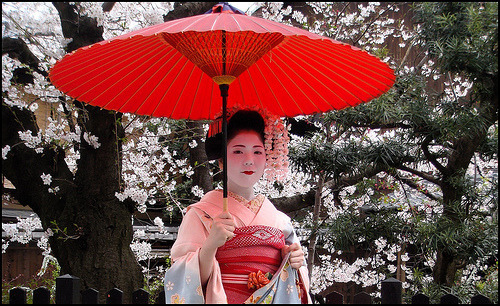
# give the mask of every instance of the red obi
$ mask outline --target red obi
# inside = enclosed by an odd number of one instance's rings
[[[256,289],[248,289],[248,282],[249,274],[254,272],[254,276],[260,270],[262,274],[270,273],[274,275],[280,266],[282,261],[281,254],[281,249],[285,244],[284,234],[281,230],[268,226],[258,225],[236,228],[234,232],[235,236],[217,249],[216,258],[220,266],[222,281],[226,295],[228,299],[228,303],[235,304],[242,304]]]

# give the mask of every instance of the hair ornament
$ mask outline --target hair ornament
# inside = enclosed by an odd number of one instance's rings
[[[282,181],[287,177],[289,165],[288,156],[288,144],[290,140],[287,129],[284,125],[280,117],[256,106],[242,106],[236,105],[233,107],[227,109],[227,120],[229,121],[233,114],[240,110],[248,110],[258,112],[264,120],[265,126],[264,134],[265,138],[264,146],[266,154],[266,169],[263,177],[269,182]],[[209,126],[208,136],[211,137],[218,133],[222,133],[222,111],[216,116],[217,118]]]

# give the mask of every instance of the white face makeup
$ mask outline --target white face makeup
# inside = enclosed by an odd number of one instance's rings
[[[228,143],[227,152],[228,184],[229,190],[244,196],[249,193],[253,194],[253,186],[263,175],[266,165],[266,157],[264,145],[257,132],[253,131],[241,131],[233,138]]]

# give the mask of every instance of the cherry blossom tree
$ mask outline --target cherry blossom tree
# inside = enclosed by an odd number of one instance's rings
[[[326,184],[331,194],[321,221],[330,233],[330,239],[322,239],[328,250],[320,261],[328,259],[337,264],[326,271],[318,283],[324,285],[334,271],[358,271],[350,277],[341,272],[338,279],[355,281],[365,286],[379,282],[398,268],[391,262],[396,260],[395,252],[405,252],[404,246],[417,247],[424,256],[420,259],[432,269],[432,282],[452,287],[462,275],[470,275],[471,267],[483,266],[485,260],[497,258],[497,186],[496,175],[497,151],[495,147],[498,128],[497,65],[497,5],[469,4],[428,4],[416,5],[408,12],[414,14],[415,25],[411,27],[394,27],[389,19],[384,19],[384,13],[397,10],[398,5],[389,3],[382,5],[372,3],[367,6],[359,5],[359,13],[346,10],[347,14],[340,16],[334,12],[343,11],[340,4],[321,4],[321,12],[332,11],[332,15],[324,14],[319,24],[317,14],[312,25],[304,19],[304,24],[328,36],[338,37],[343,34],[339,29],[344,29],[355,45],[363,46],[375,54],[383,55],[392,52],[382,47],[388,40],[386,34],[402,38],[399,47],[408,47],[403,58],[390,57],[398,78],[393,90],[370,103],[337,112],[331,112],[318,120],[323,135],[314,135],[304,141],[292,151],[292,159],[297,167],[305,173],[328,175],[332,178]],[[384,216],[389,219],[399,216],[385,226],[401,228],[396,234],[380,230],[385,221],[371,215],[357,224],[349,219],[356,211],[331,213],[346,207],[363,209],[359,204],[372,206],[371,211],[391,208],[401,211]],[[346,249],[346,239],[350,239],[350,245],[368,251],[376,246],[375,258],[360,263],[356,260],[348,269],[345,261],[334,257],[335,249]],[[383,245],[388,247],[387,262],[376,263],[384,249],[376,244],[383,238]],[[310,220],[313,224],[311,237],[315,237],[319,214],[316,208]],[[361,233],[354,229],[362,226],[372,229],[375,222],[380,233]],[[422,57],[407,57],[412,48],[422,52]],[[324,183],[320,175],[313,179],[319,189]],[[378,24],[383,27],[372,33],[367,29]],[[408,60],[417,61],[418,65],[410,67],[404,62]],[[344,28],[350,22],[359,25],[359,31],[356,27]],[[418,213],[426,206],[432,209],[424,213]],[[372,273],[380,269],[382,273],[377,277]],[[345,17],[350,20],[343,23],[338,20]],[[364,281],[359,281],[360,274],[365,274]],[[413,277],[411,269],[408,274]]]
[[[382,279],[405,271],[404,287],[417,291],[422,283],[452,283],[458,278],[476,279],[491,255],[497,254],[497,183],[492,175],[497,168],[497,40],[494,4],[471,4],[467,7],[431,4],[414,8],[402,3],[265,3],[253,14],[303,28],[362,48],[389,63],[396,73],[397,81],[393,89],[378,99],[352,109],[301,118],[302,127],[290,120],[291,171],[284,183],[259,182],[258,191],[268,195],[277,207],[294,218],[304,249],[310,257],[312,292],[320,293],[336,283],[352,283],[366,288],[379,286]],[[150,221],[162,230],[166,221],[181,220],[184,209],[219,184],[220,174],[214,162],[206,162],[202,145],[207,126],[204,122],[175,121],[164,118],[150,118],[101,110],[69,98],[55,89],[47,78],[49,68],[66,53],[89,44],[147,26],[207,11],[215,3],[2,3],[2,96],[2,175],[13,183],[16,189],[3,192],[36,211],[41,220],[29,219],[2,228],[12,236],[11,241],[27,242],[35,225],[43,227],[47,236],[39,241],[45,256],[56,256],[63,272],[82,277],[84,288],[92,287],[104,292],[116,286],[128,294],[141,286],[151,267],[144,264],[151,256],[151,244],[143,239],[144,232],[132,232],[133,213],[161,209],[165,216]],[[353,250],[363,250],[363,255],[349,261],[344,255]],[[46,122],[34,114],[42,107],[49,110]],[[420,23],[410,18],[418,11]],[[160,280],[165,267],[158,267]],[[3,251],[8,247],[9,240],[4,240]]]

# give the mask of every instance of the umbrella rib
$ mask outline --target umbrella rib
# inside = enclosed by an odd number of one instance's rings
[[[196,20],[188,25],[186,25],[181,31],[177,31],[182,33],[188,31],[185,29],[187,29],[202,21],[207,18],[210,18],[212,14],[209,14],[205,15],[201,15],[201,17],[197,18],[196,19]],[[194,31],[197,32],[203,32],[201,31]],[[172,32],[168,32],[173,34],[175,34]],[[198,16],[194,16],[192,17],[196,17]]]
[[[200,78],[198,82],[198,86],[197,86],[193,97],[193,101],[192,101],[189,113],[188,118],[191,117],[192,112],[194,107],[194,101],[198,93],[199,89],[201,86],[203,75],[203,71],[200,75]],[[194,68],[193,66],[193,72],[194,70],[195,66]]]
[[[238,27],[239,29],[239,31],[244,31],[238,21],[233,15],[234,14],[230,14],[230,16],[234,21]]]
[[[214,28],[218,20],[222,15],[222,13],[219,13],[216,17],[212,24],[212,26],[210,30],[210,31],[214,31]]]
[[[87,68],[90,63],[95,64],[105,63],[107,59],[111,54],[116,55],[128,50],[127,47],[119,42],[116,42],[117,45],[113,52],[103,46],[96,46],[97,50],[93,49],[79,50],[79,53],[70,55],[67,60],[63,59],[64,61],[60,62],[56,71],[55,76],[61,75],[61,79],[73,79],[82,74],[81,70]],[[143,49],[152,48],[154,43],[149,40],[142,39],[140,42],[145,41],[145,45],[143,45]],[[128,55],[131,52],[117,56],[120,58]]]
[[[243,90],[243,86],[242,86],[240,78],[235,79],[238,81],[239,86],[242,99],[242,104],[245,105],[246,105],[245,98]]]
[[[338,83],[332,78],[327,77],[325,74],[317,70],[314,66],[309,63],[309,61],[302,61],[302,57],[296,57],[295,62],[299,62],[304,63],[300,66],[302,67],[306,65],[307,65],[318,72],[326,77],[334,83],[341,87],[339,83]],[[326,88],[335,96],[341,101],[346,104],[353,106],[358,105],[356,104],[352,104],[343,100],[338,94],[329,87],[327,86],[323,86]],[[335,109],[337,108],[328,101],[330,100],[326,98],[321,95],[316,91],[317,94],[327,103]],[[293,61],[293,59],[288,55],[283,52],[282,51],[283,56],[287,58],[288,60]],[[275,60],[279,60],[283,62],[284,65],[286,65],[285,61],[281,58],[277,56],[276,55]],[[309,70],[307,69],[303,69],[305,74],[306,73],[312,76]],[[303,79],[306,84],[310,84],[304,80],[301,76],[302,74],[297,73],[298,77],[302,79]],[[359,98],[354,95],[350,92],[347,92],[355,98],[359,100]],[[330,71],[333,73],[338,76],[342,78],[342,77],[333,71]],[[295,83],[291,77],[290,80],[294,83]],[[299,89],[301,87],[297,85],[296,85]],[[311,57],[307,57],[308,60]],[[317,110],[321,111],[319,108]]]
[[[168,32],[168,29],[176,26],[183,23],[184,22],[186,22],[185,18],[180,18],[182,19],[173,20],[169,21],[169,23],[166,28],[164,23],[162,23],[134,31],[135,32],[128,33],[109,39],[108,41],[120,40],[124,40],[128,38],[132,38],[137,36],[141,36],[146,37],[149,35],[155,35],[162,32]],[[145,35],[143,34],[146,33],[150,33],[148,32],[152,32],[151,34]],[[134,34],[131,37],[130,34]],[[186,17],[189,18],[191,17]]]
[[[176,82],[178,77],[179,77],[180,73],[178,74],[177,74],[173,81],[171,83],[169,87],[164,93],[158,104],[153,112],[154,114],[154,112],[158,106],[165,97],[167,93],[175,82]],[[177,100],[174,105],[171,112],[170,116],[167,117],[173,118],[172,116],[174,112],[177,107],[181,96],[185,88],[184,86],[180,94],[178,95]],[[180,71],[183,71],[189,61],[190,60],[186,60],[184,64],[184,65]],[[190,73],[190,77],[192,74],[194,69],[192,69]],[[194,65],[193,68],[195,67]]]
[[[117,82],[119,82],[124,79],[133,72],[138,69],[143,65],[148,63],[148,60],[144,61],[143,60],[143,58],[149,55],[149,53],[145,53],[144,55],[138,58],[121,69],[122,70],[129,67],[133,67],[135,66],[135,68],[131,69],[128,73],[121,77]],[[102,106],[104,108],[116,99],[119,95],[119,93],[123,92],[125,90],[133,84],[133,82],[129,82],[126,86],[121,89],[106,105]],[[138,75],[136,79],[143,75],[155,66],[151,65],[148,68]],[[162,56],[157,62],[162,62],[160,61],[171,53],[175,51],[174,49],[171,49],[168,53]],[[97,100],[99,97],[107,92],[107,90],[103,90],[100,94],[93,98],[93,100]],[[140,61],[144,62],[141,64],[136,66],[133,64]],[[149,60],[154,59],[153,55]],[[111,75],[112,76],[115,74]]]
[[[108,72],[112,71],[108,77],[116,75],[126,67],[122,67],[121,69],[117,70],[113,70],[113,66],[111,66],[105,70],[100,71],[98,74],[95,74],[91,77],[88,80],[84,81],[77,86],[72,89],[72,91],[76,90],[81,87],[95,79],[100,77],[100,76],[105,74]],[[127,58],[127,54],[121,54],[121,55],[113,59],[113,60],[117,61],[121,58]],[[88,92],[89,91],[93,89],[95,87],[91,87],[84,92],[79,95],[75,98],[77,99]],[[67,84],[71,84],[73,82],[78,82],[82,79],[78,78],[74,78],[76,79],[73,81],[68,82]],[[93,72],[94,71],[88,71],[90,72],[86,74],[81,76],[81,78],[85,77],[89,74]],[[140,58],[137,58],[133,63],[137,62]],[[148,52],[148,50],[147,49],[144,53]],[[98,95],[100,96],[102,93]]]
[[[255,91],[257,98],[258,101],[260,105],[261,109],[266,109],[263,104],[259,95],[259,93],[256,87],[252,76],[250,72],[251,71],[248,71],[248,75],[251,83]]]
[[[355,52],[350,52],[344,55],[342,59],[345,60],[347,59],[351,65],[365,70],[369,70],[377,74],[377,76],[386,78],[393,82],[392,78],[387,77],[388,67],[382,62],[376,58],[372,55],[362,50],[359,50]],[[379,83],[387,85],[381,81],[377,79],[372,77],[372,74],[362,73],[373,81]],[[331,48],[326,48],[322,46],[317,46],[315,50],[317,50],[317,48],[321,48],[326,53],[331,51]],[[366,61],[366,56],[372,57],[376,59],[375,61]],[[361,65],[360,60],[365,60]],[[345,46],[351,47],[353,46],[342,44]],[[312,48],[309,46],[305,46],[307,47]],[[369,66],[369,68],[366,67]]]
[[[137,88],[136,92],[140,91],[155,75],[158,71],[161,71],[161,67],[158,69],[152,65],[150,67],[140,74],[137,78],[139,80],[140,76],[144,75],[149,72],[148,71],[152,69],[156,69],[156,72],[152,73],[142,84],[142,85]],[[163,55],[158,61],[159,62],[163,62],[163,63],[162,67],[168,63],[168,61],[164,62],[163,59],[167,58],[173,52],[175,53],[176,50],[172,48],[169,52]],[[117,94],[105,105],[102,107],[104,108],[116,99],[119,95],[119,94],[125,90],[133,84],[133,82],[131,82],[125,87]],[[120,107],[118,111],[130,101],[133,96],[134,95],[130,95],[127,100],[125,100],[121,107]]]
[[[276,22],[275,21],[272,25],[277,27],[283,31],[285,31],[283,32],[278,31],[274,30],[270,30],[263,25],[258,21],[256,17],[248,16],[251,18],[248,18],[250,21],[262,28],[266,31],[272,33],[279,33],[285,36],[305,36],[309,38],[311,38],[303,34],[298,34],[292,31],[295,29],[290,29],[289,26],[284,26],[283,24]],[[319,36],[318,39],[321,39],[321,36]],[[288,33],[289,34],[285,34],[284,32]],[[267,20],[265,21],[269,21],[271,20]]]
[[[62,62],[60,61],[58,68],[51,76],[56,76],[61,75],[61,80],[66,78],[74,80],[67,83],[69,84],[79,77],[74,77],[74,75],[80,76],[82,72],[81,71],[82,67],[84,69],[88,66],[90,62],[94,64],[100,61],[105,61],[110,53],[119,54],[123,50],[129,50],[123,45],[119,45],[119,50],[109,51],[101,46],[97,46],[99,52],[93,52],[92,54],[91,49],[79,50],[78,56],[81,58],[76,57],[78,60],[73,60],[74,58],[77,54],[71,54],[66,61]],[[144,39],[147,44],[143,46],[143,49],[146,49],[150,47],[153,47],[154,41]],[[126,56],[127,55],[122,55],[118,57]]]
[[[187,86],[183,86],[181,91],[179,95],[177,96],[177,100],[174,104],[171,112],[169,116],[167,117],[172,118],[174,118],[172,116],[176,109],[179,104],[180,98],[181,98],[183,93]],[[165,96],[164,94],[161,100],[160,98],[160,102],[156,104],[156,106],[152,112],[151,113],[153,117],[154,115],[154,114],[163,100],[163,99]],[[193,65],[193,69],[191,69],[191,71],[189,75],[188,80],[190,79],[196,66]],[[186,119],[190,119],[189,118],[190,113],[186,118]],[[172,83],[173,83],[176,81],[174,80]],[[184,65],[183,69],[185,67]],[[167,89],[166,93],[168,91]],[[177,80],[177,75],[176,78]]]
[[[270,89],[282,112],[285,116],[290,117],[286,113],[278,99],[277,99],[275,94],[272,88],[267,81],[267,78],[263,77],[264,80],[266,80],[266,83]],[[284,85],[282,87],[286,92],[300,112],[304,114],[304,112],[302,108],[298,105],[296,101]],[[281,81],[276,75],[273,70],[269,67],[265,61],[263,59],[263,63],[268,67],[271,72],[275,77],[275,78],[282,86],[283,84]],[[257,64],[256,67],[263,76],[264,76],[259,66]],[[306,94],[306,97],[310,100],[312,104],[314,104],[308,96]],[[277,68],[281,69],[283,71],[280,65],[279,64]],[[300,86],[297,85],[291,80],[296,86],[300,89]]]
[[[261,61],[266,65],[275,77],[278,82],[282,85],[282,87],[286,92],[293,102],[295,104],[302,114],[305,114],[304,110],[302,109],[288,89],[284,86],[282,80],[276,76],[273,69],[271,69],[271,68],[265,60]],[[283,70],[282,65],[277,65],[277,69],[278,67],[288,78],[296,87],[300,89],[300,86],[296,84],[293,78],[289,77],[288,73],[287,73]],[[307,97],[315,107],[319,110],[319,109],[309,97]],[[269,58],[273,55],[269,54]]]
[[[346,62],[348,61],[351,67],[355,68],[364,78],[356,77],[361,83],[366,84],[377,90],[384,91],[375,85],[377,84],[388,89],[394,82],[394,74],[387,64],[384,63],[374,56],[364,51],[360,50],[343,56],[341,60],[336,56],[336,61],[346,66],[347,66]],[[320,48],[326,52],[330,49],[321,46]],[[383,82],[384,79],[390,82]],[[368,83],[366,79],[371,80]]]
[[[284,60],[282,60],[279,56],[275,56],[275,60],[283,61],[283,65],[277,65],[277,69],[278,67],[283,73],[283,74],[287,76],[290,81],[290,82],[294,84],[296,88],[298,88],[302,93],[317,110],[317,112],[321,112],[322,111],[313,100],[310,96],[305,93],[302,87],[298,84],[296,82],[293,78],[289,76],[289,74],[284,71],[282,67],[287,66],[287,65]],[[307,80],[303,78],[302,74],[296,72],[297,78],[298,78],[304,81],[303,82],[309,86],[309,88],[322,98],[326,103],[330,105],[330,103],[321,95],[313,88],[311,87],[309,82],[307,82]],[[292,100],[302,114],[306,114],[306,112],[301,108],[300,104],[296,102],[296,101],[293,97]],[[284,88],[290,96],[292,96],[291,95],[287,88],[284,87]],[[277,78],[280,83],[281,83],[281,79]],[[297,113],[293,116],[298,115]]]
[[[248,17],[250,17],[249,20],[254,24],[265,30],[267,32],[274,32],[276,31],[271,31],[267,28],[265,27],[261,24],[255,20],[250,16]],[[253,31],[257,33],[259,32]]]
[[[369,92],[361,88],[348,79],[345,78],[331,70],[332,69],[326,68],[329,70],[340,78],[351,84],[354,88],[355,87],[369,95],[375,98],[375,96]],[[332,79],[334,78],[328,78],[324,73],[320,71],[309,62],[311,61],[304,61],[304,64],[308,66],[312,69],[315,70],[335,83],[338,84],[337,82]],[[354,75],[352,76],[357,79],[358,79],[359,82],[365,84],[371,85],[365,81]],[[359,98],[351,93],[349,92],[352,96],[359,100]],[[304,69],[305,71],[306,72],[310,74],[309,69]],[[293,55],[293,52],[289,51],[290,55],[294,56]],[[290,60],[290,57],[283,53],[283,55],[289,58]],[[294,47],[289,45],[290,49]],[[309,60],[311,60],[311,57],[308,57]],[[369,76],[365,76],[369,78],[371,77]],[[351,106],[355,106],[349,103]],[[302,52],[305,50],[301,50]],[[297,49],[294,50],[298,51]],[[299,59],[301,58],[296,57]]]
[[[134,113],[138,113],[137,112],[151,96],[158,87],[165,79],[166,75],[168,75],[171,70],[172,72],[173,67],[175,67],[180,61],[183,57],[179,57],[179,58],[174,65],[172,65],[169,72],[165,73],[161,80],[157,83],[154,89],[152,89],[148,95],[136,109],[134,112]],[[177,79],[179,75],[180,74],[177,74],[174,79],[169,85],[168,89],[166,90],[165,91],[161,99],[159,100],[161,101],[165,95],[170,89],[172,85]],[[188,61],[186,59],[182,68],[186,65]],[[180,72],[183,69],[179,69]]]

